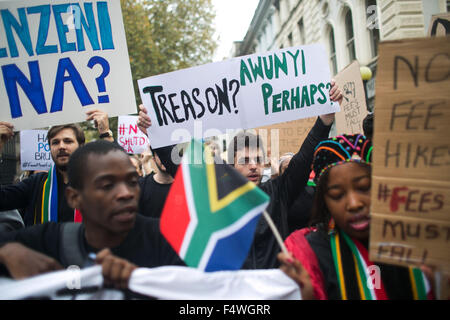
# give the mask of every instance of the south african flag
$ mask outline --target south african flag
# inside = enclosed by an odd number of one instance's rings
[[[229,165],[217,163],[218,158],[214,159],[208,147],[204,147],[199,141],[192,140],[182,160],[167,198],[161,217],[160,225],[162,233],[171,245],[188,266],[194,267],[204,271],[239,270],[247,256],[253,239],[256,226],[261,214],[268,204],[269,196]]]

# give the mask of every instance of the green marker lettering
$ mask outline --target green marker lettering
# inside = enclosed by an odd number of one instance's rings
[[[296,109],[300,108],[300,87],[296,87],[295,90],[293,87],[291,90],[291,108],[294,109],[294,104]]]
[[[318,90],[317,86],[313,84],[311,84],[310,87],[310,92],[311,104],[314,104],[314,96],[317,92]]]
[[[273,79],[273,71],[274,67],[273,62],[273,57],[271,56],[269,56],[269,66],[267,63],[267,57],[263,57],[264,67],[265,74],[267,79]]]
[[[282,93],[282,111],[286,110],[290,110],[289,99],[289,95],[290,95],[289,91],[285,90]]]
[[[306,66],[304,52],[305,51],[301,50],[302,56],[302,71],[304,75],[306,72]]]
[[[295,77],[299,76],[298,75],[297,60],[297,59],[300,52],[300,50],[297,50],[295,55],[293,55],[289,50],[288,53],[293,59],[293,62],[295,70]]]
[[[274,113],[282,111],[280,110],[282,109],[278,106],[280,103],[281,98],[281,94],[277,94],[273,96],[273,100],[272,111]]]
[[[245,86],[246,84],[245,77],[247,77],[251,84],[253,82],[251,76],[251,75],[244,61],[245,60],[241,60],[240,74],[240,78],[241,86]]]
[[[265,115],[269,114],[268,113],[268,100],[271,95],[272,95],[273,89],[271,85],[267,83],[264,83],[261,88],[264,101]]]
[[[305,102],[307,106],[310,106],[310,102],[308,88],[307,86],[303,86],[302,89],[302,100],[301,109],[302,107],[303,109]]]
[[[325,104],[327,100],[327,98],[324,92],[323,91],[324,87],[325,89],[325,85],[324,83],[320,83],[318,86],[318,90],[321,95],[321,99],[319,96],[318,101],[321,104]]]
[[[259,75],[263,80],[264,78],[262,62],[262,61],[261,57],[258,57],[258,64],[253,65],[252,61],[249,57],[248,61],[253,75],[255,82],[257,79]]]
[[[287,65],[286,56],[284,52],[283,55],[283,61],[280,60],[276,54],[274,54],[275,58],[275,76],[277,80],[279,77],[279,73],[280,69],[284,72],[287,77],[288,73],[288,69]]]

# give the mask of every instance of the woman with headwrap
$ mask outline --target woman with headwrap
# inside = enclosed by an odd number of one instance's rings
[[[309,280],[296,279],[295,272],[290,274],[299,284],[311,282],[315,298],[320,299],[366,300],[389,299],[426,299],[432,297],[429,283],[420,268],[410,268],[381,264],[375,264],[369,260],[368,252],[371,194],[371,168],[372,144],[364,135],[342,135],[319,143],[314,154],[313,168],[317,186],[311,221],[314,227],[295,231],[285,241],[286,247],[295,259],[280,252],[279,257],[286,270],[289,265],[293,271],[294,259],[299,261],[309,275]],[[306,272],[302,272],[304,279]]]

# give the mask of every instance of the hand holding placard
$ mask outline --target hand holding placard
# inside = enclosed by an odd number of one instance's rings
[[[148,129],[152,137],[152,146],[157,148],[189,141],[193,138],[200,139],[227,133],[236,129],[248,129],[331,113],[339,111],[339,105],[331,100],[329,92],[332,88],[325,48],[321,45],[316,44],[305,46],[282,49],[275,51],[234,58],[229,60],[194,67],[138,80],[141,98],[154,125]],[[334,96],[336,92],[332,90],[331,95]],[[334,98],[338,99],[337,93]]]
[[[143,104],[139,105],[139,114],[137,123],[139,128],[144,134],[148,136],[148,132],[147,130],[151,125],[151,120],[149,116],[148,115],[147,109],[142,105]]]

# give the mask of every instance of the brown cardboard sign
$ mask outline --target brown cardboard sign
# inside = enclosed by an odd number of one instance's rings
[[[363,133],[362,123],[367,114],[367,109],[363,84],[361,76],[359,62],[355,60],[336,75],[335,80],[343,95],[343,99],[341,105],[341,111],[335,114],[335,121],[337,134],[348,134]]]
[[[443,14],[433,15],[431,19],[431,21],[429,25],[428,36],[446,36],[450,35],[450,13],[445,13]]]
[[[290,152],[297,153],[306,137],[316,121],[317,117],[311,117],[313,118],[308,118],[291,121],[268,126],[261,127],[256,129],[258,133],[262,136],[267,145],[266,149],[272,158],[277,159],[285,153]]]
[[[384,42],[380,44],[374,122],[374,140],[371,203],[370,260],[401,265],[427,264],[436,267],[444,272],[450,272],[450,105],[450,37],[437,37]]]

